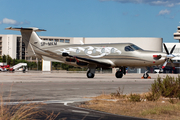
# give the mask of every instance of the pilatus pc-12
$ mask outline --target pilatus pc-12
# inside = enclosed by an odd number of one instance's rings
[[[36,33],[37,32],[41,31],[45,31],[46,30],[35,28],[15,28],[9,27],[8,30],[15,30],[20,31],[22,35],[23,41],[25,44],[27,52],[28,51],[30,51],[35,55],[42,58],[44,60],[54,61],[76,66],[83,67],[88,67],[87,77],[89,78],[93,78],[94,77],[96,68],[119,68],[119,70],[114,74],[118,78],[122,78],[126,73],[126,68],[129,67],[142,67],[155,66],[163,64],[163,69],[166,65],[168,60],[170,60],[172,64],[173,68],[174,67],[173,63],[171,59],[176,56],[172,54],[175,48],[175,45],[170,52],[170,54],[164,43],[164,47],[167,53],[152,51],[148,51],[144,50],[137,46],[131,43],[122,43],[94,44],[73,44],[57,42],[48,41],[44,41],[40,39]],[[146,71],[143,77],[147,79],[148,75]],[[31,52],[28,52],[28,56],[29,54]]]

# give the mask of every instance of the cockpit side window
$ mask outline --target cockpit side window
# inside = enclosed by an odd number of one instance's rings
[[[125,51],[134,51],[134,49],[130,46],[126,46],[125,49]]]
[[[131,45],[131,47],[135,50],[144,50],[139,47],[135,45]]]

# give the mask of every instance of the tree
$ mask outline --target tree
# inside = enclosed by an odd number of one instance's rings
[[[12,63],[12,59],[9,55],[5,56],[7,57],[7,62],[6,60],[7,64],[8,65],[12,65],[11,61]]]
[[[57,71],[58,65],[59,67],[61,63],[57,62],[52,62],[52,64],[55,68]]]
[[[3,55],[2,59],[2,63],[3,61],[5,64],[6,60],[6,55]]]
[[[0,55],[0,62],[2,62],[2,57]]]
[[[17,65],[15,64],[16,60],[16,59],[14,57],[12,64],[12,66]]]

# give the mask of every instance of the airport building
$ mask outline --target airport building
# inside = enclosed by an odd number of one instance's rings
[[[51,41],[63,43],[76,44],[81,44],[82,42],[85,44],[89,44],[96,43],[94,44],[107,43],[131,43],[135,44],[145,50],[160,51],[164,51],[162,46],[163,40],[162,38],[142,37],[113,37],[109,38],[105,37],[99,37],[95,38],[89,37],[60,37],[44,36],[40,36],[41,39],[45,41]],[[0,56],[4,55],[8,55],[12,57],[13,58],[20,59],[24,59],[28,61],[36,61],[36,56],[28,56],[28,51],[27,53],[25,45],[21,36],[22,35],[1,35],[0,33]],[[170,43],[166,43],[166,45],[169,50],[170,51],[174,44],[176,44],[176,47],[173,54],[177,55],[177,57],[173,59],[175,63],[180,63],[180,43]],[[50,64],[51,66],[50,61],[44,61],[43,68],[44,71],[50,71],[51,69]],[[174,39],[176,39],[180,41],[180,27],[178,27],[178,29],[176,33],[174,33]],[[180,64],[176,65],[178,67],[179,65]],[[141,72],[141,70],[138,71]]]

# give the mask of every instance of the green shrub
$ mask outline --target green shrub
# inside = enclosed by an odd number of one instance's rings
[[[179,76],[175,79],[176,78],[167,75],[165,78],[161,79],[162,78],[158,76],[158,78],[153,82],[155,83],[151,84],[150,92],[152,92],[152,97],[155,97],[156,100],[156,97],[160,97],[160,96],[172,98],[179,98],[180,100],[180,76]]]
[[[155,101],[159,99],[161,95],[159,93],[149,92],[148,95],[145,95],[145,99],[148,101]]]
[[[128,98],[129,101],[134,102],[141,102],[141,96],[138,94],[132,94],[132,92]]]

